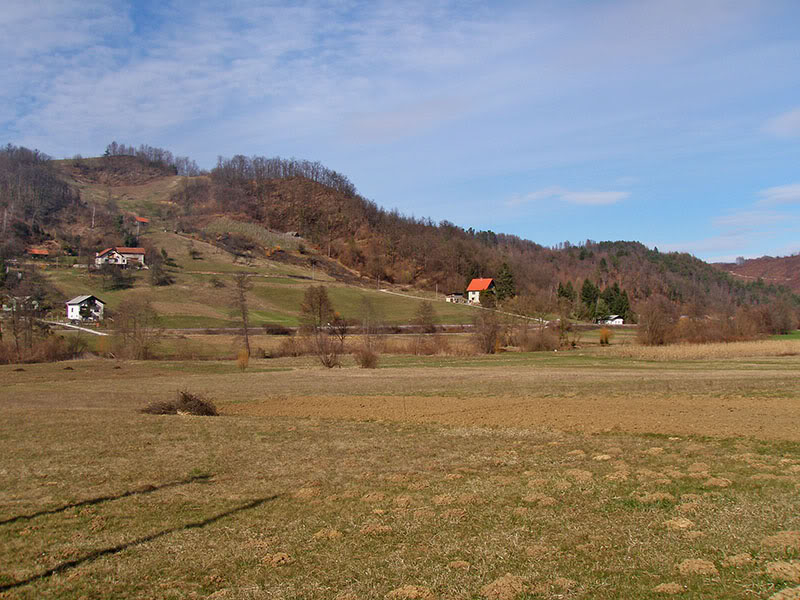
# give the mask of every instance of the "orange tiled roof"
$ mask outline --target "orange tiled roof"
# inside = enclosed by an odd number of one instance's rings
[[[49,251],[45,249],[32,248],[28,250],[29,255],[44,256],[49,256]]]
[[[118,253],[131,254],[145,254],[145,250],[143,248],[135,247],[111,247],[105,249],[97,254],[98,257],[101,257],[108,253],[112,251],[117,251]]]
[[[485,291],[489,289],[493,282],[493,278],[477,278],[472,280],[467,288],[467,291]]]
[[[137,222],[144,223],[149,223],[149,219],[145,217],[140,217],[138,216],[134,218]]]

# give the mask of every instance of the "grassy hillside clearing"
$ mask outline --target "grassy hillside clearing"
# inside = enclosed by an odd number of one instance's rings
[[[13,598],[61,597],[287,599],[510,598],[662,598],[669,592],[692,598],[769,598],[781,589],[794,587],[800,550],[800,449],[796,357],[658,363],[575,353],[562,359],[548,354],[476,357],[467,364],[444,364],[440,358],[399,357],[389,368],[324,370],[305,360],[252,361],[253,367],[241,374],[232,363],[78,361],[0,368],[0,401],[5,423],[0,440],[0,589]],[[172,398],[181,387],[209,395],[221,407],[222,417],[151,416],[136,411],[152,400]]]
[[[143,235],[142,240],[158,249],[164,248],[178,267],[168,269],[175,280],[173,285],[156,287],[149,285],[149,271],[136,271],[134,288],[122,290],[104,290],[101,276],[88,274],[85,269],[49,267],[44,272],[63,295],[63,301],[81,294],[91,293],[106,301],[111,312],[127,297],[144,294],[151,298],[164,326],[170,328],[230,327],[239,324],[238,316],[233,308],[233,273],[246,272],[252,275],[253,288],[248,297],[252,325],[257,326],[267,323],[295,326],[299,324],[298,315],[305,288],[310,285],[327,285],[335,309],[348,319],[358,321],[363,313],[363,302],[368,301],[388,325],[410,323],[420,303],[418,299],[382,293],[378,290],[336,283],[324,271],[257,258],[245,263],[214,245],[175,234],[155,231]],[[439,322],[445,324],[470,322],[475,313],[473,308],[438,301],[435,306]],[[418,296],[433,298],[432,294],[412,292]],[[191,250],[199,257],[193,260]]]

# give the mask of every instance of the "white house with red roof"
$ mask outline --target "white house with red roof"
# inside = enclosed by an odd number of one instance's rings
[[[95,265],[111,264],[123,266],[136,266],[145,267],[145,252],[144,248],[134,247],[112,247],[96,253]]]
[[[495,286],[494,280],[491,278],[476,278],[472,280],[467,288],[468,300],[468,304],[480,304],[480,292],[487,292],[493,290]]]

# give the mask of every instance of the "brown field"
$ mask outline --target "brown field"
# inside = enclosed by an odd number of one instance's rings
[[[732,357],[626,359],[604,351],[457,357],[383,356],[380,369],[321,369],[310,358],[254,360],[242,373],[234,361],[119,362],[104,360],[0,367],[0,598],[278,598],[501,599],[566,598],[764,598],[800,585],[800,355],[775,356],[754,345]],[[137,412],[150,401],[172,398],[179,388],[205,394],[217,403],[221,417],[155,416]]]

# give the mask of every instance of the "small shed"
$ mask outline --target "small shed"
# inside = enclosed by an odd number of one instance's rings
[[[453,292],[446,295],[445,301],[451,303],[464,303],[465,299],[464,294],[460,292]]]
[[[93,295],[80,295],[66,302],[66,315],[68,320],[75,321],[98,321],[103,319],[105,302]]]
[[[467,288],[468,300],[469,304],[480,304],[480,293],[483,292],[493,291],[495,287],[494,279],[490,278],[476,278],[472,280]]]

